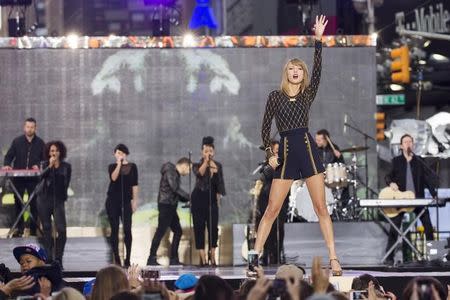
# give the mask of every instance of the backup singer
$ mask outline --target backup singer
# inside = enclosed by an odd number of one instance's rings
[[[319,154],[320,157],[324,166],[328,164],[337,162],[344,163],[344,160],[338,146],[333,143],[334,151],[328,141],[330,137],[329,133],[326,129],[322,129],[316,132],[315,141],[317,145]]]
[[[40,162],[43,158],[45,144],[44,144],[43,140],[36,135],[37,124],[35,118],[27,118],[24,123],[24,134],[14,139],[7,153],[4,158],[4,165],[3,169],[7,170],[16,169],[39,169]],[[14,178],[14,185],[19,193],[23,198],[25,190],[30,197],[38,182],[38,179],[33,177],[29,178],[24,177],[22,178]],[[22,204],[19,198],[14,193],[16,219],[22,210]],[[24,224],[22,217],[13,236],[23,236]],[[31,201],[30,206],[31,213],[37,222],[37,208],[36,201]],[[30,224],[30,235],[36,235],[36,225],[32,221]]]
[[[132,213],[137,209],[138,199],[138,170],[136,164],[128,161],[127,158],[129,151],[127,146],[123,144],[118,144],[114,150],[114,156],[117,162],[109,165],[108,170],[110,179],[105,206],[111,228],[110,244],[115,264],[121,265],[118,248],[119,221],[122,220],[124,235],[124,239],[126,250],[126,255],[123,266],[129,266],[130,262],[132,242],[132,235],[131,231],[132,219]]]
[[[281,208],[280,212],[271,229],[264,247],[262,262],[263,265],[276,264],[284,263],[284,257],[283,253],[284,245],[284,226],[287,219],[287,213],[289,201],[289,197],[286,197]],[[256,220],[256,228],[258,228],[259,223],[269,203],[269,195],[275,170],[266,161],[262,167],[260,179],[262,183],[261,191],[259,193],[257,206],[258,210],[258,216]],[[279,145],[279,141],[271,141],[271,149],[273,154],[278,156]]]
[[[395,191],[410,191],[414,192],[416,198],[424,198],[424,190],[425,186],[429,189],[430,193],[433,197],[437,197],[435,186],[432,180],[433,176],[428,172],[424,166],[424,162],[418,161],[422,159],[413,154],[414,141],[412,135],[406,134],[400,138],[400,147],[402,154],[393,158],[392,163],[392,170],[385,178],[388,185]],[[433,240],[433,230],[428,209],[425,212],[420,218],[425,230],[425,234],[427,241]],[[390,249],[397,239],[397,233],[393,227],[391,227],[389,234],[386,252]],[[401,212],[395,217],[391,219],[396,226],[400,227],[405,212]],[[393,251],[386,260],[386,264],[394,264],[394,259],[395,251]],[[424,208],[422,207],[416,207],[414,211],[417,215]]]
[[[182,234],[182,230],[177,210],[178,201],[187,202],[189,201],[189,194],[180,187],[180,176],[185,176],[190,173],[191,163],[189,159],[183,156],[175,165],[170,162],[163,164],[161,171],[161,177],[158,198],[158,209],[159,213],[158,220],[158,225],[151,244],[150,254],[147,261],[147,265],[158,265],[156,256],[159,245],[166,231],[169,227],[173,232],[173,237],[170,255],[170,265],[179,265],[178,249]]]
[[[45,151],[45,159],[49,162],[44,163],[44,171],[42,175],[43,184],[38,197],[38,208],[39,218],[42,224],[43,230],[43,245],[47,253],[50,261],[57,261],[62,266],[64,250],[66,242],[66,227],[65,202],[68,197],[67,193],[71,178],[71,165],[65,161],[67,151],[63,142],[59,141],[52,141],[46,144]],[[54,240],[52,237],[52,227],[51,220],[52,214],[57,232],[57,236]]]
[[[319,157],[316,146],[308,130],[309,109],[316,95],[320,80],[321,68],[322,36],[327,23],[324,16],[317,17],[314,28],[315,34],[315,44],[314,63],[311,81],[309,84],[309,76],[306,64],[298,59],[292,59],[285,65],[282,76],[281,89],[270,93],[267,102],[262,125],[262,137],[269,163],[275,170],[274,178],[270,192],[269,203],[259,226],[254,250],[261,253],[273,223],[278,214],[294,180],[305,178],[306,184],[312,200],[315,212],[318,216],[321,229],[328,248],[330,263],[333,275],[338,276],[342,275],[342,270],[336,255],[332,222],[328,212],[325,197],[324,178],[323,173],[324,169]],[[281,157],[273,154],[270,147],[270,130],[273,117],[275,118],[277,127],[281,137],[279,153]]]
[[[222,165],[214,159],[215,152],[214,141],[213,137],[204,137],[202,143],[202,158],[199,163],[193,164],[193,171],[196,177],[196,184],[191,196],[192,212],[196,249],[199,250],[200,264],[202,266],[207,264],[205,249],[205,226],[207,227],[209,244],[209,259],[212,265],[216,266],[215,257],[215,251],[217,247],[218,233],[218,208],[221,197],[225,195],[225,188],[223,176]]]

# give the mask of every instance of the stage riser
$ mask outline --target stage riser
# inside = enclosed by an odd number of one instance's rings
[[[336,244],[336,249],[341,263],[345,265],[379,265],[384,254],[384,250],[387,242],[387,237],[382,228],[385,224],[379,225],[373,222],[342,222],[338,223],[334,223],[334,228]],[[285,240],[284,245],[287,258],[296,258],[295,263],[303,263],[310,266],[314,256],[320,256],[324,257],[324,262],[328,263],[328,252],[320,230],[319,223],[289,223],[285,225]],[[233,224],[233,265],[240,265],[245,264],[241,254],[241,246],[244,241],[244,224]]]

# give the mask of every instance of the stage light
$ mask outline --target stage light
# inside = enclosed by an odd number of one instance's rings
[[[430,59],[435,61],[438,62],[449,62],[449,58],[447,58],[447,57],[440,54],[432,54],[430,57]]]
[[[196,46],[196,42],[193,35],[189,33],[188,33],[183,36],[183,47],[194,47]]]
[[[404,90],[404,87],[402,85],[396,84],[390,84],[390,86],[389,86],[392,91],[399,91]]]
[[[68,47],[72,49],[74,49],[78,48],[78,42],[79,38],[77,34],[73,33],[69,33],[71,34],[68,34],[66,39]]]
[[[426,61],[424,60],[419,60],[418,64],[419,62],[419,65],[426,65]]]
[[[423,45],[424,48],[428,47],[431,43],[431,41],[430,40],[426,40]]]
[[[378,38],[378,33],[376,32],[372,33],[371,36],[372,40],[376,41]]]

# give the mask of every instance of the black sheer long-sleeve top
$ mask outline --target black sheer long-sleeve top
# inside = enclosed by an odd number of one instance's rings
[[[43,166],[44,170],[40,177],[43,179],[43,185],[38,196],[50,198],[54,196],[59,201],[66,201],[68,197],[68,189],[70,184],[71,178],[71,174],[72,170],[70,164],[62,160],[58,168],[49,168],[49,163],[45,162]]]
[[[321,74],[322,50],[322,42],[315,40],[315,47],[313,69],[310,84],[306,87],[304,91],[295,96],[295,101],[291,100],[291,98],[282,91],[278,90],[272,91],[269,95],[267,101],[263,119],[261,134],[266,153],[269,158],[272,154],[270,148],[270,135],[272,120],[275,117],[276,126],[279,132],[282,132],[298,128],[304,128],[308,127],[309,119],[309,113],[310,107],[316,95],[319,85]]]
[[[224,197],[226,195],[225,188],[223,173],[223,169],[221,163],[214,161],[218,169],[216,173],[214,173],[212,177],[211,176],[210,170],[211,169],[207,168],[203,176],[199,173],[200,166],[204,163],[202,158],[199,163],[194,163],[192,168],[194,175],[195,173],[196,179],[195,188],[202,191],[206,191],[210,189],[210,183],[212,188],[212,191],[220,194]],[[210,182],[209,178],[211,178]]]

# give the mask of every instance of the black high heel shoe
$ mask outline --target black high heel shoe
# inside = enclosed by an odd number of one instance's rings
[[[332,275],[335,276],[342,276],[343,274],[342,268],[340,262],[337,258],[333,258],[331,259],[330,260],[330,268],[332,272]],[[341,269],[339,270],[333,270],[331,266],[331,262],[333,261],[336,261],[339,265]]]

